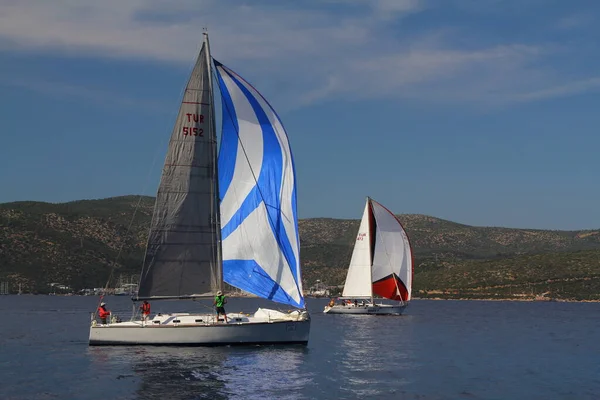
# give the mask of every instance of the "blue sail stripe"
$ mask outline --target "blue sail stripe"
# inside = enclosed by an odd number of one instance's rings
[[[283,179],[283,152],[275,131],[267,115],[258,101],[248,89],[232,74],[228,72],[230,76],[246,96],[256,114],[263,131],[264,146],[263,155],[263,166],[258,181],[258,187],[259,187],[268,212],[270,216],[269,221],[274,234],[290,268],[297,284],[296,258],[282,220],[281,211],[281,188]],[[273,165],[270,167],[265,164],[266,161]],[[267,150],[271,150],[272,154],[268,153]],[[270,185],[273,190],[268,190]]]
[[[292,209],[296,242],[298,245],[298,258],[299,256],[299,244],[300,242],[299,237],[297,209],[296,180],[296,172],[295,163],[291,147],[289,144],[289,137],[281,119],[276,111],[269,102],[259,91],[254,88],[254,89],[270,109],[273,113],[281,126],[288,143],[288,149],[292,166],[293,185],[292,194]],[[299,262],[296,264],[290,264],[291,269],[296,283],[298,292],[302,295],[300,276],[300,265]],[[287,237],[287,232],[285,232],[285,226],[282,224],[286,239]]]
[[[294,221],[298,221],[297,210],[296,184],[296,183],[294,178],[294,184],[292,192],[292,207],[293,217]],[[300,275],[300,265],[298,261],[298,264],[294,265],[292,269],[297,286],[298,291],[302,294],[301,285],[301,280],[299,279]],[[295,228],[296,242],[298,244],[300,243],[299,238],[299,233],[297,224],[294,224]],[[292,166],[294,170],[294,177],[295,177],[295,171],[294,162],[292,158]],[[299,248],[298,250],[298,258],[299,256]]]
[[[254,210],[259,206],[262,201],[256,185],[253,188],[243,201],[239,208],[229,221],[222,229],[221,239],[224,240],[237,229]]]
[[[218,81],[221,88],[222,117],[222,131],[220,148],[218,160],[218,173],[220,196],[221,202],[232,181],[234,173],[239,143],[238,133],[239,129],[236,111],[231,96],[227,87],[223,80],[218,68],[221,64],[215,60]]]
[[[259,268],[264,271],[254,260],[225,260],[223,266],[225,279],[228,283],[265,298],[297,306],[304,307],[304,300],[299,285],[299,273],[295,255],[283,223],[281,212],[281,191],[283,175],[283,152],[275,131],[267,114],[253,94],[240,81],[241,77],[221,64],[217,64],[238,87],[247,98],[255,114],[263,132],[263,162],[257,184],[246,197],[239,208],[231,219],[222,230],[223,241],[242,224],[248,215],[260,205],[262,199],[265,203],[272,232],[289,266],[299,294],[300,302],[292,301],[288,294],[283,298],[277,294],[280,287],[266,273],[254,275],[251,281],[246,274],[242,282],[232,277],[237,276],[235,270],[239,268],[246,269],[248,262],[252,261],[254,269]],[[296,186],[294,181],[292,196],[292,206],[294,222],[297,222],[296,205]],[[219,73],[219,85],[227,86]],[[296,239],[299,244],[297,224],[295,223]],[[222,141],[225,135],[231,136],[229,131],[224,131]],[[270,287],[271,291],[265,293],[265,287]],[[273,112],[272,108],[261,95],[262,99],[267,103]],[[239,287],[242,283],[245,287]],[[294,167],[292,158],[292,169]],[[237,140],[237,130],[235,136]]]
[[[269,144],[265,134],[264,129],[262,129],[263,133],[263,163],[260,174],[258,178],[258,184],[255,184],[238,209],[222,229],[221,239],[224,240],[239,227],[252,212],[259,206],[263,199],[262,199],[258,189],[261,184],[261,177],[265,170],[264,160],[266,157]],[[248,99],[248,95],[242,88],[246,88],[221,64],[217,64],[223,71],[242,91]],[[219,75],[219,82],[226,85],[220,74],[219,68],[217,68]],[[261,129],[264,126],[263,121],[260,120],[257,114],[257,119],[261,125]],[[238,130],[234,131],[235,136],[239,142]],[[251,104],[255,113],[256,115],[256,108]],[[226,194],[226,191],[221,192]]]
[[[288,304],[301,308],[304,308],[304,300],[301,296],[301,302],[299,303],[289,296],[285,290],[279,285],[257,264],[255,260],[227,260],[223,262],[224,279],[228,283],[243,290],[264,298],[281,303]],[[261,279],[256,279],[257,275]]]
[[[296,242],[299,246],[300,241],[299,237],[297,209],[296,178],[296,172],[295,163],[291,148],[289,144],[289,138],[286,130],[281,119],[276,111],[264,96],[257,91],[257,93],[261,96],[263,100],[268,106],[271,110],[281,125],[284,134],[288,142],[288,150],[290,155],[292,167],[292,173],[294,181],[293,183],[292,198],[292,210],[294,222],[294,227],[296,238]],[[300,287],[301,283],[299,278],[300,274],[300,265],[298,261],[298,264],[292,266],[292,270],[297,286],[299,293],[303,293]],[[300,249],[298,248],[298,258]]]

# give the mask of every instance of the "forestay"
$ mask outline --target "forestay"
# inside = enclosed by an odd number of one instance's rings
[[[206,43],[201,50],[186,88],[170,140],[155,204],[140,283],[138,298],[205,296],[221,288],[222,284],[220,265],[218,261],[218,215],[216,167],[216,140],[210,83],[210,74]]]
[[[375,252],[373,260],[372,280],[374,293],[389,299],[407,301],[411,299],[411,292],[413,272],[413,260],[411,246],[406,233],[396,216],[386,208],[372,199],[371,206],[375,219],[376,233]]]
[[[264,298],[301,308],[305,306],[302,290],[299,256],[299,241],[296,202],[296,186],[293,159],[286,132],[276,112],[259,92],[236,73],[214,60],[221,93],[223,113],[221,147],[219,157],[219,179],[221,202],[221,218],[224,280],[231,285]]]

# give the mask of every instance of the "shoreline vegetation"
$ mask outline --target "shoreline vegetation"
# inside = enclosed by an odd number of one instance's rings
[[[415,298],[436,299],[535,301],[600,301],[600,229],[569,231],[470,226],[426,215],[400,214],[399,218],[408,234],[415,254],[413,294]],[[103,288],[120,288],[119,278],[138,280],[155,198],[145,196],[122,196],[97,200],[83,200],[57,204],[28,201],[0,204],[0,287],[11,293],[65,294],[60,287],[75,294],[84,289]],[[333,297],[343,287],[360,220],[355,219],[310,218],[299,220],[303,285],[306,291],[317,282],[328,287]]]
[[[413,300],[446,300],[475,301],[507,301],[530,302],[534,302],[549,303],[553,302],[566,303],[600,303],[600,298],[588,299],[562,299],[551,297],[538,298],[534,297],[459,297],[437,297],[434,296],[430,297],[413,297]]]
[[[492,297],[486,298],[469,298],[455,297],[451,298],[433,297],[414,297],[413,300],[431,300],[440,301],[444,300],[453,301],[502,301],[525,302],[557,302],[580,303],[600,303],[600,299],[585,299],[581,300],[575,299],[566,299],[546,298],[542,299],[530,298],[496,298]]]

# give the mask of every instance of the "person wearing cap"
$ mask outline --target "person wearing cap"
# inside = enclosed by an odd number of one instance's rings
[[[225,311],[224,306],[227,302],[224,295],[223,295],[222,291],[218,290],[217,294],[213,303],[213,304],[216,308],[217,318],[217,322],[218,320],[219,315],[223,315],[225,320],[225,323],[228,323],[227,316]]]
[[[98,310],[98,315],[103,325],[107,323],[107,317],[111,314],[109,310],[106,309],[106,304],[103,302],[101,302],[99,307]]]

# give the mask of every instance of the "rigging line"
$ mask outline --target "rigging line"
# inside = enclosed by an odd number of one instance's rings
[[[123,241],[115,258],[113,261],[110,273],[106,284],[104,288],[104,293],[108,292],[107,291],[109,285],[114,273],[118,261],[122,253],[125,246],[125,241]],[[145,195],[140,195],[129,223],[127,229],[125,233],[125,237],[128,237],[132,226],[140,206],[142,199]],[[150,180],[151,171],[154,167],[156,161],[157,155],[155,155],[150,171],[148,172],[147,181],[144,186],[142,193],[145,192]],[[95,318],[99,304],[103,300],[104,294],[101,297],[95,312],[94,313],[94,318]],[[139,288],[139,281],[138,283],[138,290]]]
[[[266,203],[265,198],[262,193],[262,191],[256,177],[256,175],[249,160],[246,150],[239,134],[239,127],[236,127],[233,123],[240,147],[241,147],[245,157],[254,181],[258,192],[266,208],[275,208],[275,207]],[[240,76],[236,73],[223,65],[224,69],[226,69],[248,84],[253,89],[266,101],[262,95],[251,84],[247,82]],[[224,104],[226,110],[229,117],[231,121],[234,121],[232,113],[227,104]],[[267,209],[267,217],[272,226],[276,226]],[[281,240],[278,235],[275,235],[276,240],[280,250],[282,246]],[[303,295],[300,289],[298,282],[295,282],[297,291],[302,298]],[[223,90],[220,84],[218,85],[221,96],[223,95]],[[286,260],[291,269],[293,267],[289,261],[286,256]],[[280,118],[276,115],[275,115],[278,120]],[[298,258],[297,263],[301,262]],[[282,211],[278,209],[276,210]]]
[[[241,147],[245,157],[257,189],[261,198],[264,203],[265,199],[263,195],[260,187],[258,183],[256,175],[249,160],[246,150],[239,134],[239,128],[234,125],[234,129],[236,133],[240,147]],[[232,122],[234,121],[232,113],[225,101],[225,107],[227,111],[229,117]],[[222,97],[223,95],[223,91],[220,84],[218,87]],[[222,136],[221,139],[222,141]],[[265,205],[266,207],[266,202]]]
[[[396,275],[391,267],[391,262],[390,253],[388,252],[386,244],[384,240],[382,240],[384,248],[385,253],[388,259],[388,264],[392,273],[391,277],[393,280],[395,284],[397,293],[399,296],[402,302],[403,302],[400,292],[399,288],[398,283],[394,275]],[[376,228],[379,230],[379,227]]]
[[[151,179],[152,172],[163,146],[160,142],[155,152],[151,166],[148,171],[146,178],[146,182],[144,183],[142,193],[146,191]],[[119,250],[111,268],[107,282],[104,289],[104,293],[106,293],[114,272],[118,260],[124,248],[125,244],[123,242]],[[125,236],[128,236],[132,226],[143,197],[143,195],[140,195],[133,214],[126,231]],[[94,317],[95,319],[98,310],[99,304],[103,300],[104,294],[100,298],[100,300],[94,312]],[[180,92],[180,97],[183,96],[187,87],[187,83],[186,85]],[[142,277],[140,274],[140,278],[138,281],[138,291],[140,282]],[[144,259],[145,259],[147,248],[144,254]],[[196,66],[194,62],[192,69]],[[143,265],[142,267],[142,274],[143,272]],[[176,112],[179,113],[179,110]]]
[[[392,273],[391,277],[393,280],[396,288],[396,292],[398,296],[399,296],[402,303],[404,303],[404,301],[402,298],[402,296],[399,288],[398,281],[395,276],[395,273],[392,268],[391,263],[390,253],[388,252],[387,247],[385,243],[385,241],[383,241],[386,254],[388,258],[388,264]]]
[[[195,68],[199,61],[200,54],[204,45],[202,44],[199,51],[191,64],[192,66],[188,73],[189,78],[184,87],[180,90],[179,95],[180,102],[179,107],[173,109],[173,110],[177,109],[177,113],[171,112],[176,115],[173,119],[177,120],[177,117],[181,111],[182,106],[181,105],[185,99],[185,95],[192,79],[192,75]],[[148,245],[146,245],[142,262],[142,267],[138,284],[138,292],[144,276],[144,272],[145,262],[148,250]],[[167,148],[167,150],[175,139],[175,135],[171,134]],[[154,215],[153,215],[148,232],[148,238],[150,237],[150,233],[152,229],[152,225],[154,221]],[[157,190],[156,199],[160,191],[160,181]],[[165,172],[161,172],[161,182],[162,180],[162,174]],[[165,162],[168,155],[168,153],[165,157]],[[153,165],[156,161],[156,158],[153,162]],[[182,282],[180,278],[180,287]],[[173,126],[172,130],[175,128]],[[162,148],[162,145],[159,147]],[[135,297],[139,297],[139,295]],[[156,208],[156,202],[155,205]]]
[[[201,102],[189,102],[183,101],[187,98],[185,98],[187,90],[192,82],[194,71],[197,65],[198,65],[204,61],[200,59],[202,54],[202,49],[204,49],[205,53],[204,57],[206,58],[206,53],[209,49],[205,47],[204,41],[201,46],[191,71],[189,74],[189,78],[182,93],[180,93],[181,103],[178,109],[177,118],[181,112],[183,104],[193,104],[197,110],[200,105],[207,105]],[[179,277],[178,292],[181,293],[184,280],[183,277],[184,277],[185,267],[180,269]],[[182,260],[184,264],[188,262],[189,252],[186,252],[186,257]],[[202,82],[203,88],[205,83],[203,74],[198,74]],[[193,151],[195,151],[197,144],[196,140],[193,143]],[[198,91],[192,96],[198,97]],[[176,135],[171,135],[171,141],[175,136]],[[200,100],[202,100],[202,94],[200,94]],[[195,160],[194,154],[191,159]],[[210,81],[210,72],[208,78]],[[145,255],[144,257],[144,265],[145,263]],[[143,270],[145,264],[142,268],[142,274]],[[211,108],[215,106],[212,104]],[[170,140],[169,147],[171,144]]]
[[[401,228],[401,233],[403,240],[404,245],[403,252],[406,260],[410,262],[410,277],[406,280],[410,279],[410,286],[412,283],[414,272],[414,255],[411,243],[407,233],[404,227],[400,221],[397,216],[384,206],[378,203],[381,207],[389,213],[398,223]],[[411,290],[404,281],[403,282],[399,275],[398,278],[402,283],[407,291],[407,302],[410,301]],[[406,257],[406,244],[408,244],[408,251],[410,258]],[[404,244],[404,238],[407,241]]]
[[[217,285],[212,288],[213,293],[224,289],[223,284],[222,242],[221,233],[220,198],[220,193],[218,171],[218,148],[216,118],[216,112],[214,98],[214,84],[217,84],[213,66],[213,62],[208,43],[208,36],[206,37],[207,49],[207,60],[209,71],[209,93],[211,106],[209,111],[210,127],[213,131],[214,136],[214,140],[211,140],[211,150],[212,168],[211,175],[213,180],[211,202],[211,220],[214,224],[213,228],[217,235],[211,235],[211,240],[213,241],[215,262],[218,270],[215,274],[215,268],[211,268],[211,286]]]
[[[255,174],[253,170],[247,154],[240,137],[239,133],[239,129],[235,128],[235,123],[234,126],[240,147],[241,147],[254,180],[256,186],[258,187],[258,184]],[[222,101],[221,104],[226,110],[230,120],[234,122],[233,116],[231,111],[227,103]],[[219,93],[223,99],[223,90],[217,81],[217,86],[219,89]],[[250,248],[253,253],[255,253],[255,250],[253,246],[253,241],[245,241],[250,244]],[[246,227],[243,227],[243,231],[246,237],[250,237]],[[234,184],[232,188],[237,198],[237,189]],[[214,76],[220,76],[217,71],[213,70]],[[258,188],[259,193],[264,200],[260,192],[260,188]],[[223,140],[223,136],[221,133],[221,141]],[[223,120],[220,124],[223,125]],[[220,199],[220,193],[219,196]]]

